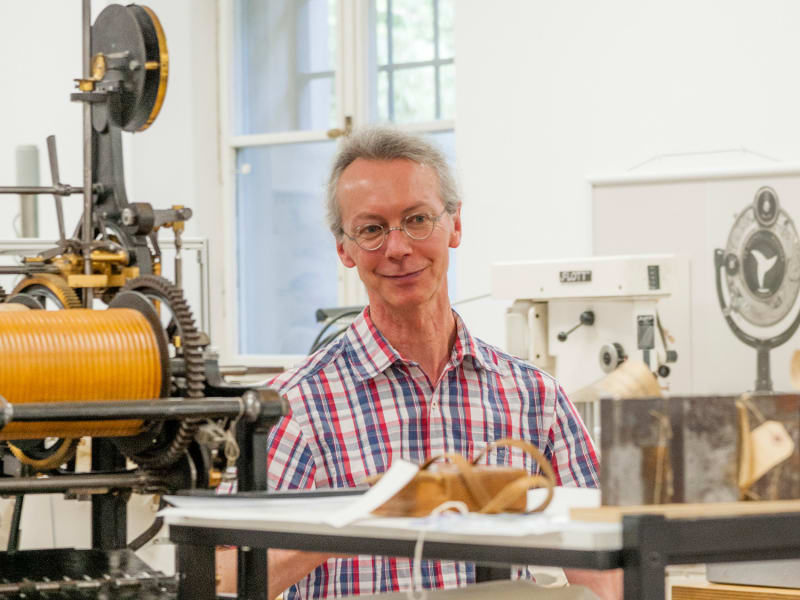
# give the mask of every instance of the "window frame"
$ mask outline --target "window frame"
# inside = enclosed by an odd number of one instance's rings
[[[223,361],[250,366],[268,365],[288,368],[298,363],[306,355],[272,354],[242,354],[240,350],[237,244],[236,185],[237,174],[236,159],[238,150],[244,148],[296,143],[330,141],[332,137],[329,130],[306,130],[253,134],[234,134],[236,105],[234,101],[235,53],[235,0],[218,0],[219,142],[220,174],[223,209],[223,255],[225,267],[222,300],[224,306],[223,343],[219,350]],[[376,56],[372,50],[375,33],[374,1],[370,0],[337,0],[337,36],[334,87],[338,128],[344,129],[345,118],[349,116],[354,128],[374,122],[370,78],[373,71],[377,73]],[[367,296],[356,271],[338,264],[338,301],[341,306],[367,304]],[[397,129],[418,133],[455,131],[455,119],[396,124]]]

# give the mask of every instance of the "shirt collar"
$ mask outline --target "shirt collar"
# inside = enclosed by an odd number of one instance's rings
[[[410,363],[399,354],[373,323],[367,306],[347,330],[345,338],[355,358],[353,362],[358,379],[363,380],[371,378],[383,372],[396,362]],[[450,365],[455,368],[462,363],[465,357],[470,356],[476,368],[481,368],[503,375],[503,368],[488,359],[485,353],[481,352],[479,347],[482,343],[471,335],[459,314],[453,311],[456,322],[456,339],[450,358]]]

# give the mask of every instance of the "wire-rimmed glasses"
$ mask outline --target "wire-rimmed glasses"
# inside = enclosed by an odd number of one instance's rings
[[[436,224],[445,214],[446,209],[438,215],[432,215],[425,213],[417,213],[404,217],[400,226],[390,227],[375,223],[369,223],[357,226],[351,235],[343,231],[345,236],[352,240],[361,248],[366,251],[374,251],[380,248],[391,231],[402,230],[410,239],[420,241],[427,239],[432,235]]]

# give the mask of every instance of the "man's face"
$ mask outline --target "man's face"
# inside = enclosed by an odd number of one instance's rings
[[[371,251],[364,250],[346,236],[337,242],[337,251],[344,265],[357,268],[360,277],[366,287],[372,308],[405,309],[423,305],[430,301],[447,299],[448,248],[459,246],[461,237],[460,207],[455,216],[445,213],[436,224],[430,237],[424,240],[413,240],[400,230],[390,231],[379,249]],[[344,170],[338,184],[338,198],[344,231],[351,235],[360,226],[375,224],[387,227],[399,227],[407,216],[418,214],[439,216],[445,208],[439,196],[438,178],[434,170],[408,160],[376,161],[358,158]]]

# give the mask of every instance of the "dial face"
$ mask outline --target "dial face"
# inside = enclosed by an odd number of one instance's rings
[[[726,249],[725,275],[732,310],[753,325],[764,327],[776,324],[788,314],[794,304],[800,290],[800,241],[792,219],[780,207],[776,193],[770,187],[763,187],[757,191],[752,205],[739,214],[729,236]]]
[[[765,229],[757,229],[748,239],[745,245],[742,258],[743,276],[749,292],[754,296],[760,298],[768,298],[777,293],[784,279],[786,267],[786,262],[782,244],[775,234]]]

